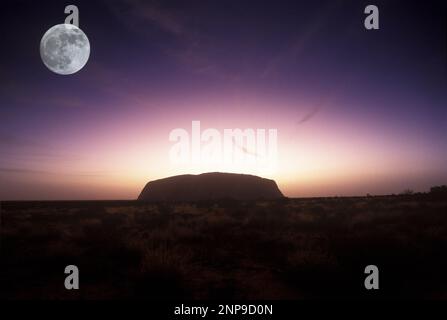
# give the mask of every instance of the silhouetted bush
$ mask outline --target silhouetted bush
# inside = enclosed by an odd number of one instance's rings
[[[441,186],[437,186],[431,187],[430,192],[430,193],[435,194],[447,194],[447,185],[443,185]]]

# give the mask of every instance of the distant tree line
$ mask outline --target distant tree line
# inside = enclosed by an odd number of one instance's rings
[[[440,195],[447,195],[447,185],[444,185],[440,186],[435,186],[430,188],[430,192],[431,194]]]
[[[447,200],[447,185],[442,185],[440,186],[435,186],[431,187],[429,192],[415,192],[411,189],[406,189],[401,192],[397,196],[404,197],[409,197],[413,198],[418,197],[424,198],[428,197],[431,199],[443,200]],[[367,197],[371,197],[371,195],[367,194]],[[391,195],[396,196],[396,194]]]

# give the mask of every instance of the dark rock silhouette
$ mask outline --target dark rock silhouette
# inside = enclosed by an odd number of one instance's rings
[[[180,175],[148,182],[140,194],[137,200],[154,201],[190,201],[213,200],[231,199],[238,200],[257,200],[261,199],[270,200],[284,198],[275,181],[251,175],[213,172],[196,175]]]

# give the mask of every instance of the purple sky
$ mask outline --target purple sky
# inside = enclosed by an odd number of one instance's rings
[[[363,26],[365,2],[356,1],[145,1],[76,1],[80,11],[80,27],[88,36],[92,50],[89,62],[80,72],[70,76],[60,76],[49,71],[40,60],[39,41],[47,29],[64,21],[64,6],[54,1],[17,1],[2,8],[1,30],[15,30],[4,35],[4,43],[10,44],[1,50],[0,79],[0,154],[0,199],[134,199],[147,181],[177,174],[211,171],[225,171],[226,167],[195,164],[175,165],[169,162],[169,151],[173,143],[168,140],[170,131],[176,128],[191,130],[191,122],[199,119],[203,128],[278,129],[278,166],[275,172],[252,171],[235,165],[230,171],[256,174],[275,179],[286,196],[324,196],[398,193],[408,188],[424,192],[431,186],[447,183],[446,25],[445,6],[439,1],[412,3],[375,1],[380,10],[380,30],[367,32]]]

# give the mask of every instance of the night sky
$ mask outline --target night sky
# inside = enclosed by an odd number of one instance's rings
[[[286,196],[331,196],[399,193],[405,189],[427,191],[432,185],[447,184],[447,145],[446,48],[447,40],[446,5],[441,1],[138,1],[5,1],[1,5],[0,96],[0,200],[63,199],[134,199],[147,181],[177,174],[227,170],[218,166],[202,166],[195,164],[174,165],[169,162],[169,151],[173,143],[167,139],[173,128],[191,129],[191,121],[199,119],[203,128],[276,128],[278,132],[278,169],[274,172],[262,172],[235,167],[229,171],[256,174],[276,180]],[[87,65],[75,75],[63,76],[50,72],[41,61],[39,50],[40,39],[49,28],[65,21],[64,7],[69,4],[77,5],[80,12],[80,27],[88,36],[92,50]],[[369,4],[378,5],[380,12],[380,31],[364,29],[364,7]]]

